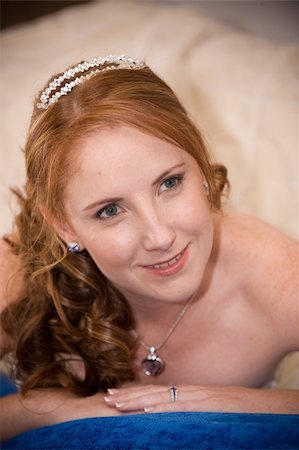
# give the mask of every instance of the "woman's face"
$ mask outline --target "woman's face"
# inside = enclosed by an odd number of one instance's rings
[[[146,301],[180,302],[187,299],[198,290],[211,252],[213,237],[213,224],[209,206],[203,186],[203,176],[195,160],[187,153],[173,145],[129,127],[119,127],[99,131],[85,138],[73,149],[72,158],[79,165],[65,190],[65,208],[74,232],[64,236],[66,241],[77,240],[82,248],[86,248],[103,274],[132,302],[138,303]]]

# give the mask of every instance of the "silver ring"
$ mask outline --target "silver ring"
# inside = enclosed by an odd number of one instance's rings
[[[176,402],[178,399],[178,388],[176,387],[171,387],[167,390],[170,392],[171,398],[171,402]]]

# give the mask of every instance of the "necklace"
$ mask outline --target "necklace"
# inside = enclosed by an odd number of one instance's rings
[[[163,359],[156,353],[167,341],[174,331],[188,309],[193,299],[193,295],[187,302],[182,310],[160,343],[156,346],[149,346],[140,338],[135,330],[133,330],[134,335],[138,338],[139,343],[146,349],[150,352],[146,356],[142,361],[141,366],[145,374],[149,376],[156,376],[160,374],[163,370],[165,366]]]

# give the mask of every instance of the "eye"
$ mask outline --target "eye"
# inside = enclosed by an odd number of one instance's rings
[[[183,175],[174,175],[164,180],[161,184],[161,190],[164,191],[174,189],[179,186],[182,182],[183,178]]]
[[[103,220],[108,219],[114,217],[119,214],[120,210],[119,206],[116,204],[110,204],[108,205],[107,205],[96,213],[96,217]]]

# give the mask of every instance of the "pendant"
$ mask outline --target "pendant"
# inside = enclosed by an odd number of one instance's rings
[[[163,370],[164,366],[164,363],[162,359],[156,354],[156,350],[155,347],[150,347],[150,352],[142,362],[142,367],[145,374],[149,376],[156,376],[160,374]]]

